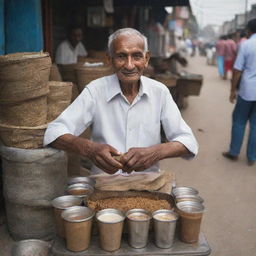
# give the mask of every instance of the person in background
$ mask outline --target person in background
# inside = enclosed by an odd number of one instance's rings
[[[57,48],[56,52],[55,61],[56,64],[74,64],[78,62],[79,57],[85,57],[88,55],[86,50],[82,42],[83,36],[83,32],[80,26],[76,25],[71,25],[68,30],[67,37],[67,39],[60,43],[60,44]]]
[[[251,19],[248,23],[247,27],[248,31],[249,39],[243,42],[240,47],[234,66],[232,80],[231,84],[230,101],[233,104],[236,98],[236,103],[232,117],[232,124],[231,141],[229,151],[223,153],[223,156],[234,161],[238,159],[243,139],[246,125],[249,120],[250,125],[249,136],[247,146],[247,155],[248,165],[253,166],[256,161],[256,19]],[[241,80],[237,96],[237,86],[241,77]]]
[[[247,35],[245,31],[244,30],[240,32],[240,37],[238,43],[237,41],[237,46],[238,52],[241,44],[242,43],[247,40]]]
[[[225,42],[224,55],[224,75],[223,79],[227,80],[227,75],[229,71],[233,72],[232,71],[233,66],[237,51],[237,47],[236,44],[232,38],[232,34],[231,36],[230,34]]]
[[[187,157],[194,157],[198,151],[198,145],[192,131],[182,118],[179,110],[173,100],[168,88],[163,84],[142,75],[144,70],[148,65],[150,57],[148,47],[147,38],[138,31],[131,28],[123,28],[110,35],[108,45],[108,60],[115,73],[95,80],[88,84],[76,99],[59,117],[49,124],[44,137],[44,145],[50,145],[56,148],[72,152],[87,157],[93,162],[92,173],[98,173],[105,172],[111,174],[122,170],[128,173],[132,171],[159,171],[159,161],[166,158],[182,156]],[[92,136],[90,140],[78,137],[90,124],[92,128]],[[161,143],[161,126],[164,131],[168,142]],[[120,160],[113,156],[121,156]]]
[[[216,54],[218,70],[220,77],[223,78],[224,76],[224,57],[225,43],[224,36],[221,36],[217,42],[216,45]]]

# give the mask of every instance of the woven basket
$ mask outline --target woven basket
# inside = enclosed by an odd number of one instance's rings
[[[21,126],[28,126],[30,127],[42,125],[46,123],[47,117],[47,95],[39,97],[32,99],[30,99],[25,101],[14,103],[4,104],[0,104],[0,123],[8,125]]]
[[[92,67],[88,67],[82,66],[84,67],[78,67],[75,69],[77,78],[77,83],[79,92],[81,92],[87,84],[91,82],[91,81],[101,77],[113,74],[113,72],[111,68],[107,66]]]
[[[77,83],[76,75],[75,72],[75,68],[83,65],[81,64],[83,63],[79,63],[77,64],[59,64],[57,65],[63,81],[74,82],[72,83]]]
[[[56,64],[52,64],[50,71],[49,81],[62,81],[62,78],[57,65]]]
[[[156,74],[154,77],[154,79],[164,84],[168,87],[175,87],[177,84],[177,77],[173,75],[165,74]]]
[[[48,89],[47,84],[49,77],[51,64],[51,60],[48,53],[18,53],[0,56],[0,103],[12,103],[34,98],[44,95],[48,94]]]
[[[104,61],[106,60],[106,51],[101,51],[91,50],[89,51],[89,55],[91,58],[95,58],[100,59]]]
[[[35,127],[15,126],[0,124],[0,138],[4,145],[9,147],[13,147],[27,149],[31,149],[42,148],[43,146],[43,140],[45,131],[47,127],[47,125],[37,126]]]
[[[192,74],[189,74],[182,76],[179,78],[177,84],[178,82],[179,91],[185,96],[196,96],[200,95],[200,93],[203,81],[203,77],[202,75]]]
[[[53,120],[70,104],[72,96],[72,86],[73,86],[72,82],[68,82],[50,81],[51,82],[48,82],[50,91],[47,98],[48,109],[47,114],[47,122],[49,122]]]

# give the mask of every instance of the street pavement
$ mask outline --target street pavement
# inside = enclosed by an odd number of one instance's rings
[[[256,256],[256,205],[255,201],[256,191],[256,165],[251,167],[247,166],[246,153],[246,147],[248,135],[247,131],[238,162],[233,162],[223,157],[221,153],[228,150],[230,139],[231,121],[231,117],[234,105],[229,102],[230,80],[221,80],[218,76],[216,67],[206,65],[206,59],[202,57],[189,58],[189,66],[185,69],[192,73],[202,74],[204,77],[203,85],[200,96],[192,96],[188,97],[188,107],[182,111],[182,115],[185,120],[191,127],[199,143],[199,154],[194,160],[174,159],[167,159],[162,161],[161,168],[175,172],[177,182],[177,186],[191,186],[197,188],[202,196],[205,200],[205,211],[202,224],[202,229],[212,249],[212,256]]]
[[[212,256],[256,256],[256,205],[255,201],[256,191],[256,166],[249,167],[246,162],[245,147],[246,143],[244,143],[238,162],[232,162],[222,157],[221,153],[227,150],[229,145],[231,124],[231,116],[234,105],[228,102],[229,94],[230,82],[221,80],[218,76],[216,66],[207,66],[205,57],[194,57],[189,59],[189,66],[185,69],[192,73],[202,74],[204,77],[203,85],[200,96],[192,96],[188,97],[188,107],[182,111],[183,117],[191,127],[199,143],[200,148],[198,156],[194,160],[177,159],[166,159],[161,162],[161,169],[175,171],[177,186],[191,186],[197,188],[205,201],[205,211],[202,224],[202,229],[212,249]],[[9,256],[12,242],[6,231],[6,227],[0,224],[0,255]],[[245,137],[247,140],[247,133]]]

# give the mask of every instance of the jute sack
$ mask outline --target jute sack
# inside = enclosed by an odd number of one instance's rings
[[[96,180],[95,188],[99,190],[110,191],[126,191],[133,190],[140,191],[144,190],[151,191],[156,191],[160,189],[165,186],[167,182],[170,182],[170,177],[165,175],[166,172],[162,170],[158,172],[134,172],[130,174],[118,174],[110,175],[105,173],[89,176]]]
[[[112,69],[108,66],[90,67],[82,66],[75,68],[77,79],[77,83],[79,92],[81,92],[87,84],[91,82],[91,81],[101,77],[113,74],[113,73]]]
[[[24,101],[30,99],[36,98],[47,94],[48,90],[47,83],[49,78],[51,63],[51,59],[48,53],[36,52],[31,53],[25,52],[27,53],[18,53],[0,56],[0,103],[12,103]]]
[[[4,124],[0,124],[0,139],[3,143],[5,146],[19,148],[27,149],[31,149],[42,148],[43,146],[43,140],[45,131],[47,127],[47,125],[35,126],[37,127],[13,126]]]
[[[47,121],[49,122],[53,120],[70,104],[72,96],[72,86],[73,86],[72,82],[48,81],[49,87],[49,92],[47,98],[48,109],[47,114]]]
[[[29,99],[24,101],[13,103],[0,104],[0,123],[8,125],[21,126],[26,126],[30,127],[42,125],[46,123],[47,117],[47,97],[46,95],[35,98],[31,99]]]

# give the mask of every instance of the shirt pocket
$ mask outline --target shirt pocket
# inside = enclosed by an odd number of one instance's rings
[[[160,126],[160,122],[154,123],[142,123],[144,122],[140,123],[139,136],[139,143],[140,147],[146,147],[161,143]]]

